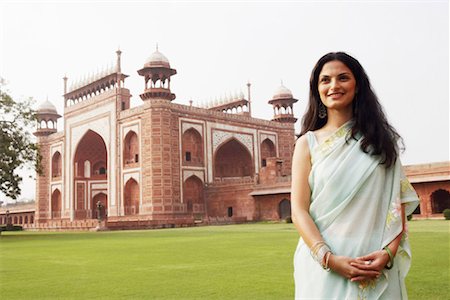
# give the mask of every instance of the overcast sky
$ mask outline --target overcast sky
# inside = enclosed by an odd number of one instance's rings
[[[270,119],[274,113],[268,102],[281,81],[300,100],[294,107],[294,113],[300,119],[305,109],[309,90],[309,76],[314,65],[321,56],[330,51],[345,51],[357,58],[366,70],[391,122],[404,138],[407,149],[401,158],[404,164],[426,163],[449,160],[449,14],[448,1],[344,1],[205,2],[153,2],[145,1],[109,2],[15,2],[0,3],[0,76],[8,80],[8,88],[15,97],[32,97],[40,102],[48,98],[63,114],[63,76],[67,75],[69,83],[115,62],[117,48],[122,49],[122,72],[130,76],[124,85],[131,90],[133,106],[142,104],[139,95],[143,90],[144,80],[136,73],[154,51],[156,44],[177,71],[171,82],[171,88],[177,97],[175,102],[187,104],[191,98],[195,103],[241,91],[246,94],[246,84],[249,80],[252,85],[253,117]],[[25,197],[33,197],[34,183],[27,180]],[[295,131],[301,128],[298,120]]]

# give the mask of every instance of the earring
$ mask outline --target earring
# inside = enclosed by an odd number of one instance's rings
[[[324,105],[322,104],[324,103],[320,103],[319,106],[319,110],[318,117],[322,119],[324,119],[327,115],[327,111]]]

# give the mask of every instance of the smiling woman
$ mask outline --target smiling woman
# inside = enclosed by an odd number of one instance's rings
[[[400,137],[387,121],[377,97],[371,88],[367,74],[357,60],[343,52],[325,54],[313,69],[310,82],[310,97],[307,111],[303,119],[302,135],[296,143],[292,162],[292,184],[291,193],[292,219],[301,237],[294,258],[296,299],[407,299],[404,280],[409,268],[411,254],[405,231],[405,214],[412,214],[418,203],[417,195],[405,176],[398,158],[397,142]]]

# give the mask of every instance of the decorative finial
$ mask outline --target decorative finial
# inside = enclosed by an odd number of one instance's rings
[[[156,51],[159,52],[158,45],[158,43],[156,43]]]

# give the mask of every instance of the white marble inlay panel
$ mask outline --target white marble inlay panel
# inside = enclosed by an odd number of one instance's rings
[[[182,132],[183,134],[188,130],[191,128],[193,128],[198,131],[198,132],[203,138],[203,132],[202,125],[200,124],[196,124],[183,122],[182,125]]]
[[[123,181],[125,185],[131,177],[132,178],[139,184],[140,184],[140,179],[139,181],[140,175],[139,177],[139,172],[135,172],[131,173],[128,173],[124,174],[124,179]]]
[[[222,144],[225,141],[231,138],[234,138],[241,142],[249,151],[253,158],[253,142],[252,135],[223,131],[218,130],[214,130],[213,133],[213,152],[217,151],[218,146]]]
[[[273,142],[274,146],[276,146],[276,137],[273,135],[265,134],[261,134],[261,143],[266,139],[268,139]]]
[[[204,172],[200,170],[183,170],[183,182],[184,182],[191,176],[193,175],[197,176],[204,184]]]

